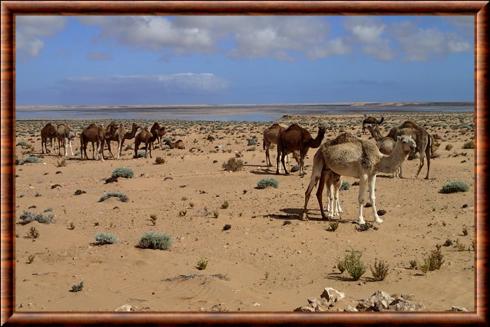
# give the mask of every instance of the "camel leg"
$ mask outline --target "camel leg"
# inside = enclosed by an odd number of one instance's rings
[[[431,156],[432,152],[431,148],[432,146],[431,142],[430,141],[428,145],[427,145],[425,153],[426,153],[427,163],[427,173],[425,177],[425,179],[429,179],[430,165]]]
[[[359,181],[359,192],[358,196],[359,208],[359,213],[358,222],[360,225],[365,224],[365,221],[363,215],[363,208],[365,204],[365,196],[367,184],[367,175],[361,175]]]
[[[401,179],[405,178],[403,177],[403,173],[402,166],[404,164],[400,164],[398,177]]]
[[[370,201],[372,206],[373,212],[373,214],[377,223],[382,223],[383,221],[379,216],[377,212],[377,210],[375,202],[376,197],[375,196],[375,189],[376,179],[376,175],[372,175],[374,176],[370,176],[368,180],[369,188],[369,193]]]
[[[289,175],[289,173],[286,168],[285,162],[285,158],[286,154],[284,151],[281,155],[281,162],[284,169],[285,175]]]
[[[322,169],[321,173],[319,183],[316,194],[317,200],[318,201],[322,217],[322,219],[329,219],[329,216],[325,214],[324,208],[323,207],[323,203],[322,199],[324,187],[326,183],[327,171]]]
[[[421,152],[419,153],[420,159],[418,170],[416,175],[415,178],[418,178],[418,176],[420,172],[424,165],[425,159],[425,153],[423,152]]]
[[[267,146],[269,145],[265,146],[266,162],[266,166],[272,166],[271,160],[270,159],[269,146]]]
[[[340,176],[335,174],[332,178],[332,182],[331,183],[332,187],[333,201],[333,215],[334,217],[340,215],[341,211],[342,213],[342,209],[340,206],[339,196],[341,183]]]
[[[71,156],[74,156],[74,154],[72,146],[72,142],[70,139],[68,142],[70,148],[71,154]]]
[[[279,145],[278,144],[278,149],[276,159],[276,175],[279,175],[279,165],[281,153],[279,149]]]
[[[311,174],[310,182],[305,193],[305,198],[304,209],[303,213],[302,218],[307,214],[307,207],[311,193],[313,189],[316,185],[318,181],[321,177],[323,168],[321,163],[318,163],[314,160],[312,175]]]
[[[122,154],[122,150],[125,139],[123,138],[121,141],[120,145],[119,154],[119,158],[120,158]]]
[[[152,149],[150,146],[149,150],[150,158],[152,158]],[[153,147],[153,142],[151,144]]]

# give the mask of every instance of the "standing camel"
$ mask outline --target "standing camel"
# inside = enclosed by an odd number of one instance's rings
[[[311,148],[315,148],[319,147],[323,139],[326,129],[322,124],[319,128],[319,132],[314,140],[310,133],[305,129],[296,124],[293,124],[279,134],[279,140],[277,148],[276,170],[276,174],[279,174],[279,160],[280,158],[286,175],[289,174],[286,168],[284,160],[287,154],[299,150],[300,154],[300,160],[299,164],[300,168],[300,175],[304,176],[304,159],[310,147]]]
[[[93,158],[94,160],[99,159],[104,162],[103,150],[105,138],[105,128],[92,123],[81,132],[80,137],[80,143],[81,145],[80,150],[82,159],[85,157],[87,160],[88,158],[86,150],[88,142],[92,142]],[[94,146],[95,143],[96,149]]]
[[[49,138],[51,146],[52,148],[53,144],[53,138],[57,138],[57,132],[55,126],[50,123],[47,123],[41,130],[41,137],[42,153],[50,153],[50,152],[47,147],[47,142]]]
[[[117,151],[117,159],[120,159],[121,154],[122,150],[122,146],[126,132],[124,128],[123,124],[118,124],[114,122],[112,122],[106,127],[105,142],[107,143],[108,149],[112,157],[114,158],[114,156],[111,150],[111,146],[110,145],[111,141],[116,141],[118,142]]]
[[[430,160],[432,156],[433,143],[434,143],[433,137],[422,127],[418,125],[412,121],[406,121],[398,127],[395,127],[391,129],[388,135],[393,138],[402,135],[408,135],[412,137],[415,141],[417,145],[416,150],[419,154],[419,161],[420,159],[418,170],[415,176],[416,179],[419,176],[420,172],[424,165],[425,159],[427,159],[427,171],[425,179],[429,179],[430,167]],[[400,178],[402,178],[402,169],[400,166]]]
[[[165,134],[165,127],[161,127],[158,122],[155,122],[152,126],[150,130],[150,131],[152,135],[156,135],[156,140],[158,140],[158,143],[159,145],[161,149],[163,144],[162,142],[162,138]],[[154,150],[154,144],[152,143],[151,145]]]
[[[125,132],[119,149],[120,150],[119,157],[121,156],[123,145],[125,140],[129,140],[135,138],[136,133],[141,127],[135,123],[132,123],[132,127],[130,132]]]
[[[72,145],[72,140],[74,139],[75,135],[68,125],[64,124],[58,124],[56,130],[56,135],[58,140],[59,152],[60,157],[61,155],[61,146],[63,146],[64,150],[64,156],[68,156],[68,153],[66,145],[67,141],[71,152],[72,157],[74,155]]]
[[[383,115],[380,120],[377,120],[375,117],[371,116],[366,116],[368,115],[364,114],[364,118],[362,124],[362,132],[365,133],[365,130],[367,126],[376,126],[382,124],[384,120],[384,119]]]
[[[141,131],[141,132],[136,135],[135,140],[134,154],[134,158],[138,158],[137,154],[140,144],[143,143],[145,144],[145,158],[147,158],[147,154],[149,149],[150,158],[152,158],[151,151],[151,143],[154,142],[157,136],[154,134],[150,133],[146,127]]]
[[[266,166],[272,166],[270,158],[269,150],[272,144],[278,144],[279,134],[287,128],[275,123],[273,125],[264,130],[263,135],[263,148],[266,154]],[[294,151],[293,156],[299,165],[300,160],[298,151]],[[286,159],[289,163],[288,157]]]
[[[341,135],[337,137],[349,140],[346,142],[341,142],[337,144],[336,140],[329,144],[329,142],[323,144],[318,151],[322,154],[321,158],[314,161],[310,183],[305,193],[305,201],[303,217],[307,210],[307,206],[311,192],[317,183],[321,178],[323,172],[329,170],[341,176],[351,176],[359,179],[359,193],[358,197],[359,209],[358,224],[364,224],[363,209],[366,202],[365,199],[366,187],[368,188],[370,201],[373,209],[374,218],[377,223],[382,223],[383,221],[377,214],[375,199],[375,190],[376,174],[381,172],[386,173],[393,173],[402,163],[416,146],[415,142],[411,136],[403,135],[398,137],[393,152],[388,156],[381,153],[374,143],[351,136]],[[319,196],[320,207],[322,207],[321,200]]]

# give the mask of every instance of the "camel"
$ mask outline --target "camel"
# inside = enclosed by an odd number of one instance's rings
[[[47,142],[49,138],[51,146],[52,147],[53,146],[52,142],[53,138],[56,138],[57,136],[56,128],[51,123],[47,123],[41,130],[41,137],[42,153],[44,154],[46,149],[46,153],[50,153],[50,152],[47,147]]]
[[[105,135],[106,132],[104,126],[99,126],[93,123],[86,127],[80,134],[80,141],[81,147],[80,145],[81,158],[88,158],[86,150],[88,141],[92,143],[93,157],[94,160],[98,160],[100,154],[100,160],[104,162],[103,147],[104,147]],[[97,145],[95,150],[94,143]]]
[[[375,186],[377,173],[393,173],[402,163],[408,156],[411,150],[415,149],[416,144],[412,137],[407,135],[398,136],[393,152],[389,156],[382,154],[373,142],[357,138],[344,132],[331,142],[324,143],[317,151],[321,153],[321,158],[319,155],[315,155],[316,160],[314,162],[310,182],[305,193],[305,203],[303,213],[303,218],[307,210],[307,206],[311,192],[317,183],[321,178],[329,170],[340,176],[351,176],[359,179],[359,193],[358,197],[359,209],[358,224],[365,224],[363,213],[363,208],[366,202],[365,200],[366,186],[369,191],[369,199],[372,205],[374,218],[377,223],[382,223],[383,221],[377,214],[375,199]],[[321,207],[321,197],[318,197]],[[325,218],[324,213],[321,217]]]
[[[430,160],[432,156],[432,151],[434,146],[434,142],[433,138],[423,127],[419,126],[412,121],[406,121],[398,127],[395,127],[391,129],[388,135],[393,138],[400,135],[410,135],[415,141],[417,145],[416,150],[419,154],[419,161],[420,159],[418,170],[415,176],[416,179],[419,176],[420,172],[424,165],[425,159],[427,157],[427,171],[425,179],[429,179],[430,167]],[[400,166],[400,178],[402,178],[402,169]]]
[[[163,140],[162,142],[170,147],[170,149],[175,149],[173,148],[180,149],[185,149],[185,146],[183,141],[181,140],[179,140],[175,142],[171,142],[171,140],[166,139],[168,140]]]
[[[285,172],[285,176],[289,174],[286,168],[284,160],[287,154],[299,150],[300,154],[300,159],[299,163],[300,169],[300,175],[304,177],[304,159],[310,147],[311,148],[315,148],[319,147],[324,137],[326,129],[322,124],[320,127],[317,136],[314,140],[310,133],[305,129],[296,124],[293,124],[279,134],[279,139],[277,148],[276,169],[276,174],[279,174],[279,160],[280,158]]]
[[[141,132],[136,135],[135,140],[134,154],[134,158],[138,157],[137,153],[140,145],[141,143],[145,143],[145,158],[147,158],[148,148],[150,154],[150,158],[152,158],[151,151],[151,143],[154,142],[157,136],[154,134],[150,133],[146,127],[141,131]]]
[[[280,132],[285,130],[286,128],[276,123],[273,124],[273,125],[264,130],[263,135],[263,148],[266,154],[266,166],[272,166],[270,158],[269,150],[272,144],[278,144],[278,141]],[[299,151],[294,151],[293,156],[298,164],[300,163],[299,155]],[[287,155],[286,159],[289,164],[289,158]]]
[[[382,124],[384,120],[384,119],[383,115],[380,120],[377,120],[375,117],[371,116],[368,117],[365,113],[364,116],[364,118],[362,124],[362,132],[365,133],[365,130],[367,126],[372,125],[376,126]]]
[[[72,140],[74,139],[75,135],[68,125],[64,124],[58,124],[56,128],[56,136],[58,140],[59,152],[60,157],[61,155],[61,146],[63,146],[64,150],[64,156],[68,156],[68,153],[66,145],[67,141],[71,152],[71,155],[74,156],[72,145]]]
[[[163,143],[162,142],[162,138],[165,134],[165,127],[160,127],[160,126],[157,121],[152,126],[150,130],[151,134],[154,135],[156,134],[156,139],[157,139],[160,146],[162,148]],[[154,148],[153,142],[151,145]]]
[[[386,155],[390,155],[392,152],[396,143],[395,139],[389,136],[385,136],[385,137],[382,136],[378,126],[377,125],[373,126],[368,124],[367,128],[376,142],[377,147],[379,148],[380,152]],[[400,177],[401,171],[401,169],[398,169],[393,173],[393,177]]]
[[[122,152],[123,145],[125,141],[125,140],[129,140],[135,138],[137,132],[141,127],[135,123],[132,123],[131,131],[130,132],[126,132],[125,131],[124,136],[121,142],[120,149],[120,156]]]
[[[115,158],[111,150],[110,143],[112,141],[118,141],[117,154],[117,159],[120,159],[122,151],[122,147],[126,134],[128,134],[125,129],[123,124],[119,124],[112,122],[107,126],[106,131],[105,140],[108,146],[108,149],[112,157]],[[133,123],[132,132],[136,133],[137,127],[139,126]],[[135,136],[133,134],[131,138]]]

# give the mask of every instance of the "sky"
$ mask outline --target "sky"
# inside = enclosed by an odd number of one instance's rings
[[[474,101],[474,16],[206,16],[16,16],[16,99],[18,105],[52,105],[223,104],[271,104],[416,101]]]

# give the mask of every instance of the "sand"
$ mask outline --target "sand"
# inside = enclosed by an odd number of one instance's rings
[[[431,134],[439,136],[440,146],[432,163],[430,180],[424,180],[426,165],[418,179],[414,178],[419,159],[404,163],[405,180],[380,176],[377,180],[377,207],[386,211],[383,224],[363,232],[356,231],[358,185],[341,192],[340,199],[344,210],[337,231],[327,231],[330,222],[322,220],[314,193],[310,201],[310,221],[298,220],[316,149],[310,149],[306,161],[307,174],[303,179],[293,172],[290,176],[275,175],[275,167],[266,168],[261,133],[271,123],[167,122],[168,136],[185,141],[186,149],[154,149],[152,158],[132,159],[132,150],[124,151],[121,161],[109,159],[104,162],[68,157],[64,167],[56,167],[61,159],[54,154],[42,156],[42,163],[30,163],[16,166],[16,223],[24,210],[39,213],[50,208],[55,217],[52,224],[31,223],[15,225],[15,305],[17,311],[112,311],[127,303],[138,311],[289,311],[306,304],[309,297],[319,297],[325,287],[332,287],[347,294],[331,311],[340,310],[380,290],[393,294],[407,294],[426,311],[445,311],[456,305],[475,311],[475,253],[471,247],[475,240],[474,199],[474,150],[461,147],[474,136],[473,116],[468,114],[386,114],[383,132],[409,118],[421,123]],[[377,257],[389,264],[389,274],[384,281],[372,281],[369,268],[360,280],[353,282],[345,271],[342,275],[335,266],[349,249],[362,250],[362,260],[369,267]],[[327,124],[326,140],[334,137],[342,130],[360,134],[362,116],[292,116],[280,123],[298,122],[316,136],[318,120]],[[17,121],[17,142],[26,141],[34,149],[17,148],[17,159],[41,152],[39,131],[46,121]],[[420,265],[428,254],[448,239],[461,246],[441,246],[445,261],[440,269],[423,274],[420,269],[410,269],[410,260],[416,260]],[[169,251],[136,248],[142,235],[149,231],[167,233],[174,241]],[[443,184],[453,180],[462,180],[470,186],[469,192],[448,194],[438,193]],[[135,177],[108,184],[104,182],[118,166],[133,169]],[[246,164],[240,172],[225,172],[221,164],[237,153]],[[98,232],[110,232],[119,238],[115,244],[99,246],[93,244]],[[120,191],[129,197],[128,203],[114,198],[98,203],[103,192]],[[259,179],[273,177],[280,183],[278,188],[256,189]],[[89,121],[71,121],[70,125],[78,132]],[[198,270],[195,265],[202,258],[209,260],[206,270]],[[37,239],[25,238],[32,226],[40,232]],[[70,292],[71,286],[83,281],[84,286],[81,292]],[[246,139],[257,136],[259,144],[250,147]],[[371,208],[365,210],[366,221],[373,222]],[[155,165],[156,156],[166,159],[163,165]],[[84,194],[74,196],[75,190],[84,190]],[[155,225],[150,221],[151,214],[157,217]],[[347,177],[343,179],[351,184],[355,179]],[[214,141],[207,140],[208,134],[216,137]],[[222,230],[225,224],[231,225],[230,230]],[[78,152],[79,142],[77,138],[74,149]],[[275,163],[275,148],[270,155]],[[465,225],[468,233],[463,235]]]

